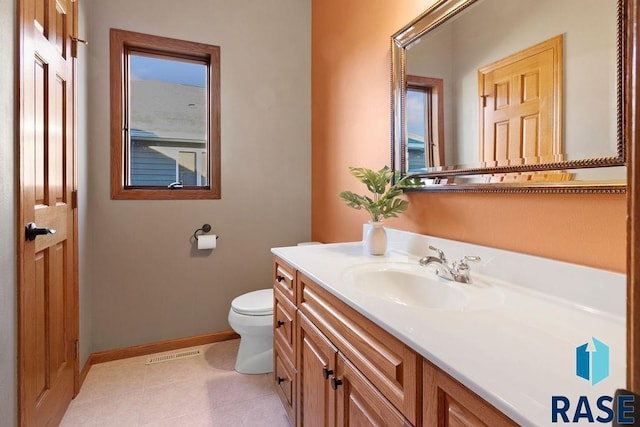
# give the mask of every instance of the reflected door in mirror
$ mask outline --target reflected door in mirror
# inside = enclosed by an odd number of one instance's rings
[[[478,69],[478,87],[480,102],[480,157],[482,167],[509,166],[542,163],[551,163],[563,160],[563,150],[561,136],[562,118],[562,35],[523,50],[484,67]]]

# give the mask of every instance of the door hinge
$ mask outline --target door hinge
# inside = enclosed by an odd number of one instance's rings
[[[78,360],[79,358],[79,340],[75,340],[74,343],[74,360]]]
[[[482,108],[486,108],[487,104],[487,97],[490,95],[480,95],[480,96],[482,99]]]
[[[78,192],[77,190],[73,190],[71,194],[71,205],[72,209],[76,209],[78,206]]]

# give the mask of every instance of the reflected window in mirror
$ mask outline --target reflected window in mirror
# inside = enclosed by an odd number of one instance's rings
[[[410,75],[407,78],[406,103],[407,125],[407,148],[408,168],[409,172],[417,172],[424,171],[430,167],[444,166],[444,106],[443,79]]]

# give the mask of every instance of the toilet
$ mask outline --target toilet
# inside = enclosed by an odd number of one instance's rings
[[[228,321],[232,329],[240,335],[240,344],[236,360],[235,369],[238,373],[249,374],[260,374],[273,372],[273,289],[269,288],[246,293],[235,298],[232,302],[228,317]]]
[[[238,373],[249,374],[260,374],[273,372],[273,288],[269,288],[246,293],[235,298],[232,302],[228,317],[228,321],[231,327],[240,337],[240,344],[236,360],[235,369]],[[323,244],[320,242],[301,242],[297,246],[316,245]]]

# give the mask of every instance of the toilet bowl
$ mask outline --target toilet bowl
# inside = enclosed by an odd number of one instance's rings
[[[259,374],[273,372],[273,289],[262,289],[238,296],[232,302],[228,317],[229,324],[234,331],[240,335],[240,344],[236,360],[235,371],[245,374]]]

